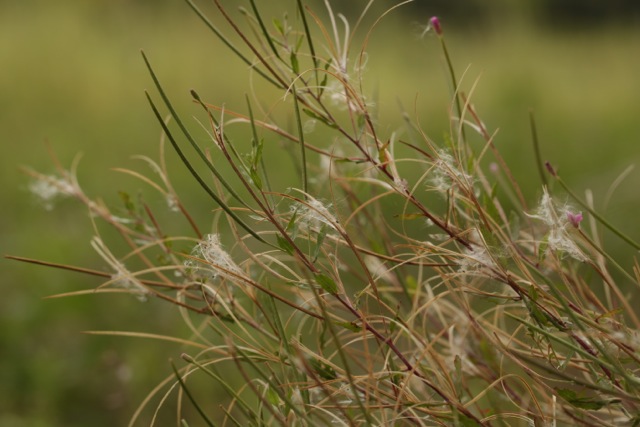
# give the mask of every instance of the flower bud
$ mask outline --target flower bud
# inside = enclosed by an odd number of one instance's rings
[[[549,161],[546,161],[544,165],[547,170],[553,177],[557,177],[557,174],[554,167],[553,167]]]
[[[436,16],[432,16],[429,21],[430,25],[438,36],[442,36],[442,28],[440,24],[439,18]]]

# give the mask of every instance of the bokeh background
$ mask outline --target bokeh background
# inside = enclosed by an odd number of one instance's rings
[[[136,192],[140,184],[109,169],[118,166],[136,167],[135,153],[157,157],[160,130],[142,94],[151,84],[138,50],[144,48],[184,117],[199,113],[189,101],[188,89],[195,87],[206,100],[242,109],[244,93],[250,90],[245,66],[231,56],[180,0],[58,0],[1,0],[0,5],[0,125],[1,157],[0,252],[105,270],[106,266],[90,248],[91,224],[83,207],[73,201],[61,201],[49,212],[28,191],[29,179],[18,170],[24,164],[44,172],[54,172],[44,141],[48,141],[66,167],[81,151],[79,178],[87,193],[114,202],[120,189]],[[388,132],[401,125],[398,100],[410,111],[418,94],[420,122],[436,141],[448,130],[449,84],[437,40],[420,36],[431,15],[440,15],[458,73],[467,89],[478,82],[472,99],[489,129],[500,129],[495,141],[511,165],[533,204],[539,193],[528,122],[529,109],[535,110],[544,155],[576,190],[593,189],[598,207],[637,240],[640,235],[638,186],[640,173],[634,169],[605,204],[609,187],[624,170],[640,160],[640,1],[531,0],[527,1],[419,0],[389,15],[375,31],[370,43],[367,72]],[[133,298],[99,295],[60,299],[42,299],[53,294],[93,287],[100,283],[76,274],[2,260],[0,270],[0,426],[125,426],[137,406],[154,386],[170,375],[169,358],[179,359],[181,347],[154,341],[81,334],[86,330],[130,330],[167,334],[185,334],[183,323],[170,307],[156,302],[140,303]],[[184,187],[183,196],[206,229],[209,206],[200,206],[201,195],[173,161],[173,175]],[[258,2],[267,15],[293,11],[294,0]],[[366,1],[333,1],[336,8],[353,17]],[[634,255],[612,239],[606,244],[626,262]],[[397,2],[377,0],[371,13],[371,23],[376,14]],[[225,27],[208,2],[204,2],[211,19]],[[156,425],[176,425],[171,412]],[[322,15],[322,1],[306,1]],[[225,1],[232,9],[242,1]],[[142,419],[148,423],[150,411]]]

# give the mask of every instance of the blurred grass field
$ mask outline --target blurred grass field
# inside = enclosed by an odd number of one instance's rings
[[[135,165],[130,156],[141,153],[156,158],[160,132],[142,92],[151,85],[138,50],[143,47],[183,115],[199,113],[189,101],[188,90],[193,87],[208,100],[242,108],[245,91],[250,91],[245,67],[226,52],[182,2],[158,8],[144,2],[121,1],[99,4],[77,1],[48,2],[33,0],[0,4],[0,58],[4,75],[0,82],[0,125],[4,152],[1,161],[2,196],[1,253],[104,269],[104,265],[90,249],[91,225],[82,207],[71,201],[61,201],[48,213],[27,190],[29,180],[18,171],[21,164],[46,172],[53,171],[44,142],[48,141],[66,167],[77,153],[83,152],[78,175],[87,193],[115,199],[120,188],[135,192],[139,184],[112,171],[111,167]],[[544,155],[577,190],[593,189],[599,209],[636,239],[640,235],[638,191],[639,171],[633,170],[604,206],[608,188],[627,167],[639,161],[640,28],[608,26],[580,32],[556,30],[540,31],[521,17],[496,21],[486,30],[447,27],[447,16],[442,16],[450,48],[466,91],[478,83],[471,98],[489,129],[500,129],[495,141],[533,202],[538,196],[539,182],[533,158],[528,120],[529,108],[535,111]],[[179,334],[184,329],[178,316],[160,302],[138,303],[135,299],[104,296],[41,300],[49,295],[96,286],[99,282],[68,273],[3,260],[0,311],[0,426],[123,426],[151,388],[171,373],[167,359],[180,357],[181,347],[152,341],[82,335],[83,330],[127,330]],[[412,115],[415,101],[423,128],[436,140],[446,133],[450,91],[436,40],[418,37],[428,18],[395,14],[382,22],[370,41],[367,75],[389,133],[402,125],[398,99]],[[195,188],[184,201],[197,211],[201,193]],[[173,161],[173,174],[181,184],[189,181]],[[200,208],[200,219],[206,221],[208,206]]]

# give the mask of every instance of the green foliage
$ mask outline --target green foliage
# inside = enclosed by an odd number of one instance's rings
[[[326,275],[322,274],[316,274],[315,277],[316,282],[320,285],[322,289],[330,294],[337,294],[338,290],[337,286],[334,280],[330,277]]]
[[[29,171],[33,178],[85,204],[94,227],[92,244],[110,271],[106,273],[75,266],[47,264],[105,279],[95,293],[126,293],[162,303],[179,314],[188,331],[182,336],[138,334],[185,346],[184,363],[145,399],[141,406],[159,412],[175,400],[181,424],[286,425],[484,425],[524,423],[563,424],[579,418],[600,426],[623,420],[634,423],[640,401],[637,318],[624,286],[638,286],[638,263],[616,262],[599,243],[602,228],[610,231],[634,251],[638,245],[572,191],[556,172],[538,179],[534,193],[524,191],[494,142],[493,134],[479,115],[454,70],[455,63],[442,34],[437,34],[451,82],[450,130],[439,140],[428,137],[418,118],[406,114],[407,135],[390,128],[370,92],[366,72],[367,42],[382,21],[365,15],[351,23],[328,7],[320,13],[297,2],[296,18],[275,19],[271,31],[255,2],[237,18],[218,0],[214,14],[230,30],[223,30],[192,2],[187,1],[213,35],[251,68],[252,76],[277,94],[267,101],[260,92],[246,98],[246,113],[211,103],[192,89],[205,137],[191,129],[159,77],[164,71],[142,55],[156,91],[146,97],[163,135],[160,162],[145,160],[155,173],[148,176],[129,168],[119,170],[147,184],[165,200],[175,217],[151,207],[145,197],[121,191],[118,211],[84,193],[73,167],[68,170],[59,165],[55,176]],[[197,202],[213,212],[203,222],[196,221],[171,181],[165,162],[165,138],[198,188]],[[571,224],[566,215],[577,209],[563,201],[568,194],[585,209],[590,226]],[[216,385],[226,397],[213,401],[198,391],[198,379]],[[537,169],[544,174],[540,143],[534,134]],[[117,244],[104,237],[107,229],[121,240]],[[537,210],[526,203],[542,194]],[[269,178],[277,175],[290,177],[285,184]],[[368,24],[364,37],[352,36]],[[132,425],[143,416],[136,410]],[[185,227],[174,227],[177,216]]]

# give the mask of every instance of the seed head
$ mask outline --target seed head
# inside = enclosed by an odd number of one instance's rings
[[[29,186],[29,190],[41,200],[46,210],[52,210],[56,199],[75,195],[77,192],[71,181],[68,177],[64,177],[53,175],[46,176],[44,175],[39,175]]]
[[[197,244],[192,253],[196,256],[201,258],[209,267],[213,273],[214,277],[219,275],[223,277],[232,279],[239,275],[242,275],[242,271],[238,265],[233,260],[229,253],[224,250],[220,242],[219,235],[217,234],[208,234],[205,238]]]
[[[529,217],[543,221],[548,226],[547,242],[550,249],[561,251],[580,261],[585,261],[587,257],[573,240],[567,229],[569,225],[577,227],[582,219],[582,213],[573,214],[568,206],[557,206],[545,188],[537,211],[533,214],[528,214]]]

